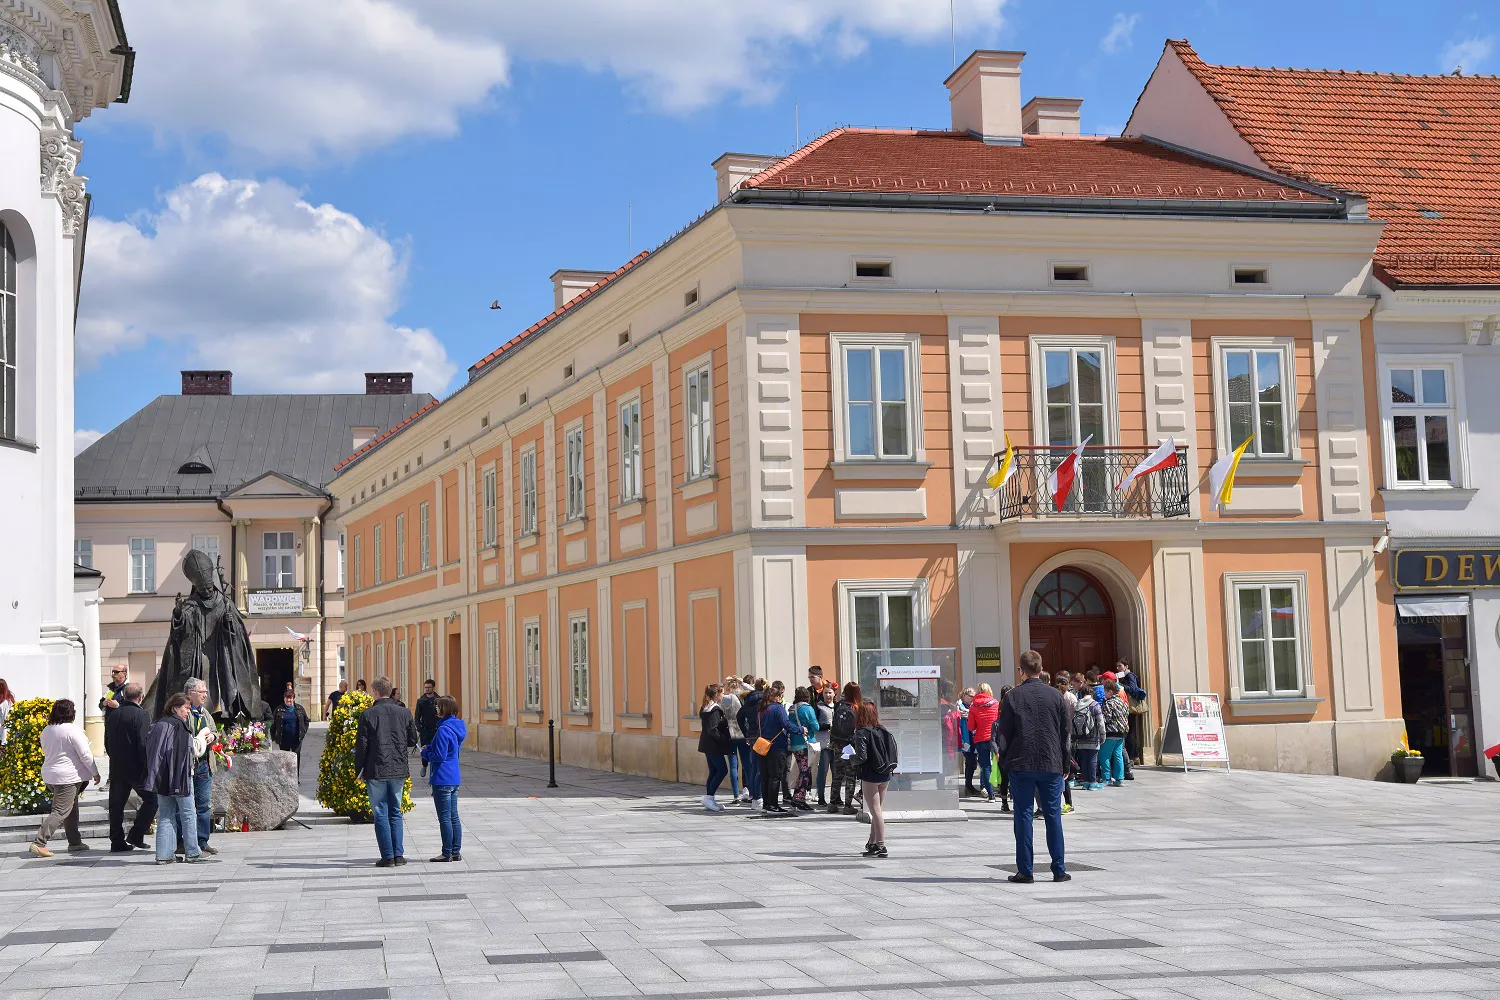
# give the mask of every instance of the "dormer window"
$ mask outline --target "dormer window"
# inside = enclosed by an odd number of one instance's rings
[[[212,474],[213,468],[206,446],[199,446],[179,468],[178,473],[184,475],[195,475]]]

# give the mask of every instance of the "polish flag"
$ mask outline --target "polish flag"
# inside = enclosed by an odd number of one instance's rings
[[[1180,461],[1174,436],[1169,438],[1147,457],[1124,478],[1118,487],[1117,492],[1126,492],[1139,477],[1165,469],[1180,466]]]
[[[1066,504],[1076,480],[1079,460],[1084,449],[1092,439],[1091,434],[1051,473],[1047,482],[1056,510],[1061,512]]]

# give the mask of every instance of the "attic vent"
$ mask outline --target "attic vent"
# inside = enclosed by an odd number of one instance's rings
[[[1269,285],[1269,272],[1267,268],[1261,267],[1234,267],[1233,272],[1233,284],[1237,286],[1256,285]]]
[[[210,474],[214,471],[206,446],[199,446],[179,468],[178,473],[184,475],[195,475]]]
[[[630,331],[626,331],[618,334],[618,346],[624,347],[630,343]]]
[[[484,415],[481,419],[481,428],[487,428],[489,425],[489,415]]]
[[[1087,265],[1081,264],[1053,264],[1052,269],[1052,282],[1057,283],[1080,284],[1089,282],[1089,270]]]
[[[890,279],[893,275],[893,266],[891,261],[870,260],[866,261],[856,261],[854,265],[854,274],[856,278],[865,279]]]
[[[574,375],[574,367],[572,364],[564,365],[563,374],[564,379],[571,379]]]
[[[696,287],[684,293],[684,308],[689,308],[697,304],[699,297],[698,289]]]
[[[519,396],[519,405],[524,406],[528,403],[529,396],[528,392],[522,392]]]
[[[451,438],[449,439],[444,439],[443,448],[445,452],[449,451],[451,448]]]
[[[1423,209],[1418,212],[1422,217],[1430,219],[1440,219],[1443,217],[1440,211],[1429,209]]]

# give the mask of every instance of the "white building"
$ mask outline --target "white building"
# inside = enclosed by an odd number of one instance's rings
[[[0,673],[20,697],[43,695],[93,704],[99,673],[85,670],[85,657],[97,663],[97,645],[84,622],[99,581],[95,574],[81,575],[75,596],[73,545],[74,319],[89,209],[84,178],[78,171],[82,147],[72,127],[97,108],[128,99],[134,55],[128,45],[116,0],[0,0],[0,483],[0,521],[7,525],[5,558],[0,559]]]

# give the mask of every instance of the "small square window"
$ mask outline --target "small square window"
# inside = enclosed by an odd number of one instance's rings
[[[481,427],[486,429],[489,425],[489,415],[484,415],[481,419]]]
[[[411,471],[411,465],[408,461],[404,467],[403,474],[409,475]]]
[[[519,405],[524,406],[528,403],[529,393],[523,391],[519,396]]]
[[[1237,286],[1264,286],[1269,284],[1269,269],[1262,267],[1234,267],[1233,272],[1233,284]]]
[[[696,287],[684,293],[684,308],[689,308],[697,304],[699,296],[698,290]]]
[[[451,449],[451,439],[444,439],[443,448],[445,452]]]
[[[574,375],[574,367],[572,364],[564,365],[563,372],[563,379],[571,379]]]
[[[1087,265],[1081,264],[1053,264],[1052,269],[1052,282],[1057,283],[1080,284],[1089,282],[1089,269]]]
[[[862,279],[890,279],[893,275],[893,266],[891,261],[868,260],[866,261],[856,261],[854,267],[855,277]]]
[[[631,340],[631,336],[629,330],[618,334],[618,346],[622,347],[628,345]]]

